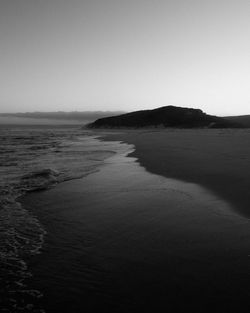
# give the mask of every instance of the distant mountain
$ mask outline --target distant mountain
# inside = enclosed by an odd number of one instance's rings
[[[147,110],[137,111],[129,113],[116,116],[97,119],[96,121],[88,125],[89,128],[123,128],[129,127],[133,128],[152,127],[164,127],[187,128],[232,128],[241,127],[241,125],[232,121],[219,117],[205,114],[202,110],[198,109],[186,108],[171,106],[166,106],[151,110]]]
[[[0,113],[0,117],[11,117],[22,118],[43,119],[63,120],[65,121],[69,120],[73,121],[86,122],[91,122],[97,119],[102,118],[108,116],[112,116],[124,113],[125,112],[119,111],[84,111],[80,112],[78,111],[66,112],[62,111],[59,111],[55,112],[37,112],[15,113]]]
[[[250,128],[250,115],[244,115],[240,116],[231,116],[223,117],[226,119],[232,122],[241,124],[242,125],[247,128]]]

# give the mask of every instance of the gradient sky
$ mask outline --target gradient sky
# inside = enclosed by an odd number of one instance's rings
[[[210,114],[227,115],[250,114],[250,0],[171,0],[45,0],[0,0],[0,112],[9,112],[75,110],[123,110],[128,111],[146,108],[153,108],[169,104],[200,108]]]

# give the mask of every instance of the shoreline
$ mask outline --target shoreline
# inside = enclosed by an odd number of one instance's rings
[[[202,307],[211,311],[218,307],[222,313],[237,308],[239,302],[249,308],[248,294],[249,248],[249,231],[248,222],[232,210],[230,205],[202,187],[149,173],[134,157],[136,151],[127,156],[121,153],[110,157],[98,171],[78,180],[73,180],[59,184],[54,188],[43,192],[27,194],[23,200],[24,207],[35,214],[47,230],[46,240],[39,259],[31,263],[31,270],[34,275],[34,287],[43,293],[42,306],[49,312],[78,312],[84,310],[89,313],[94,312],[164,312],[168,309],[180,312],[189,309],[198,313]],[[136,134],[130,134],[134,140]]]
[[[103,135],[100,132],[100,138],[105,141],[116,140],[134,145],[136,150],[128,156],[137,158],[137,162],[151,173],[161,175],[167,178],[179,179],[181,181],[194,183],[202,186],[226,201],[230,202],[236,212],[248,219],[250,216],[250,195],[249,191],[250,155],[250,130],[230,130],[226,129],[214,130],[149,130],[133,130],[113,131]]]
[[[40,220],[36,215],[33,210],[27,210],[23,204],[24,199],[46,193],[53,189],[57,189],[60,185],[64,183],[82,179],[93,173],[98,172],[100,167],[105,164],[105,160],[121,151],[128,149],[128,145],[120,145],[115,142],[105,143],[91,134],[86,135],[83,131],[75,140],[71,140],[70,145],[65,145],[65,156],[63,166],[62,161],[56,164],[58,168],[54,168],[52,162],[41,162],[40,167],[33,167],[27,168],[26,172],[16,180],[13,188],[6,189],[0,202],[1,222],[1,235],[2,233],[1,242],[3,249],[1,256],[1,273],[4,278],[3,283],[0,287],[1,299],[1,305],[12,311],[14,305],[16,310],[27,304],[32,303],[36,306],[41,296],[39,289],[35,289],[29,283],[32,272],[29,265],[40,258],[47,232]],[[53,152],[49,156],[48,161],[58,160],[62,159],[63,155]],[[14,291],[17,296],[12,302],[12,295]],[[9,282],[7,287],[3,285],[5,280]],[[64,148],[65,141],[61,140],[60,143]],[[19,295],[26,294],[24,299]]]

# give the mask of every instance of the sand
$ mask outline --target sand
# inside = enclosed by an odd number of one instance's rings
[[[250,308],[249,293],[249,279],[250,229],[247,214],[247,196],[243,197],[248,171],[248,131],[209,131],[153,131],[126,131],[106,134],[105,140],[121,140],[134,145],[136,150],[128,157],[124,151],[109,158],[98,172],[91,174],[84,178],[59,184],[56,188],[44,192],[28,194],[23,200],[23,205],[37,216],[47,231],[43,252],[31,266],[33,287],[44,293],[42,303],[47,312],[84,312],[88,313],[103,312],[200,312],[248,312]],[[127,153],[131,152],[131,146],[128,146]],[[229,187],[232,192],[223,192]]]
[[[250,179],[250,129],[229,129],[216,130],[207,129],[199,130],[145,130],[117,132],[116,134],[104,136],[104,140],[120,140],[135,145],[136,150],[130,155],[139,159],[138,161],[147,171],[167,177],[179,179],[184,181],[196,183],[209,189],[220,197],[231,203],[236,211],[246,217],[250,217],[250,193],[249,189]]]

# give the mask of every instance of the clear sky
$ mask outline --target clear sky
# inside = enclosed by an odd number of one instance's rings
[[[9,112],[75,110],[122,110],[129,111],[146,108],[154,108],[169,104],[200,108],[210,114],[227,115],[250,114],[250,0],[85,0],[0,0],[0,112]]]

